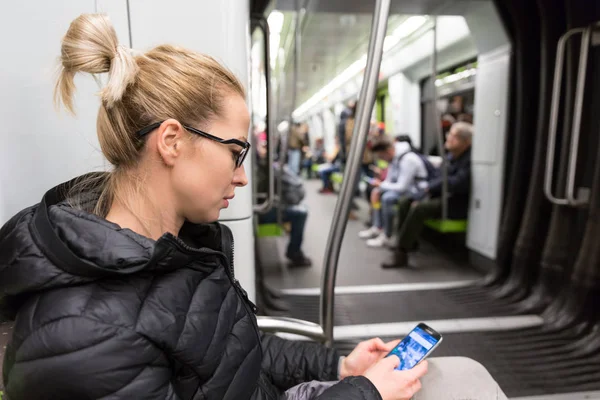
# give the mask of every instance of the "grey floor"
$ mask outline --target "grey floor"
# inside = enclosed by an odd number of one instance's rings
[[[359,199],[358,203],[361,207],[359,220],[348,221],[340,256],[337,278],[337,286],[350,286],[372,284],[384,284],[451,281],[477,278],[481,275],[467,265],[453,261],[426,242],[422,242],[419,252],[414,254],[410,261],[411,268],[398,270],[383,270],[380,265],[390,254],[389,250],[368,248],[364,242],[358,238],[358,232],[365,228],[363,223],[367,216],[367,202]],[[308,268],[287,268],[284,255],[288,237],[260,239],[259,253],[264,266],[267,283],[273,287],[282,289],[319,287],[326,245],[337,197],[332,194],[319,194],[320,180],[307,180],[306,185],[306,195],[305,202],[310,210],[305,233],[303,250],[313,261],[313,266]]]

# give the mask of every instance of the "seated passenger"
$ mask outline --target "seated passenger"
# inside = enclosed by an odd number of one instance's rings
[[[77,72],[109,73],[108,85],[102,92],[97,125],[102,151],[114,167],[113,172],[88,174],[49,190],[39,204],[24,209],[0,229],[0,311],[18,319],[6,350],[3,373],[4,391],[10,400],[73,399],[144,399],[167,400],[216,399],[233,400],[290,399],[405,400],[419,391],[429,363],[424,362],[410,370],[397,372],[398,357],[384,357],[397,343],[374,339],[361,343],[343,360],[336,351],[318,343],[287,340],[258,331],[255,308],[234,276],[232,231],[216,221],[237,188],[248,184],[243,163],[250,147],[247,141],[250,117],[245,102],[245,91],[235,76],[210,57],[170,45],[161,45],[135,58],[117,42],[116,33],[105,16],[90,14],[75,19],[63,40],[61,73],[56,96],[72,111],[73,79]],[[423,400],[439,399],[441,393],[459,398],[487,397],[499,393],[498,386],[480,364],[462,357],[431,360],[432,374],[424,379]]]
[[[359,238],[369,239],[366,244],[370,247],[380,247],[391,244],[392,231],[396,205],[402,196],[415,194],[425,187],[428,176],[427,167],[420,156],[413,152],[409,141],[405,139],[393,142],[387,137],[383,137],[377,143],[373,145],[372,150],[376,157],[389,163],[388,172],[385,180],[381,181],[375,179],[370,182],[374,189],[372,190],[370,202],[373,212],[373,226],[366,230],[359,232]]]
[[[302,169],[306,169],[307,177],[309,179],[311,179],[313,175],[313,165],[320,165],[325,163],[325,154],[324,143],[322,138],[316,138],[314,149],[306,148],[305,155],[302,165]]]
[[[291,267],[304,267],[311,266],[312,262],[303,252],[301,248],[303,240],[306,222],[308,215],[308,208],[302,203],[305,193],[302,179],[289,170],[288,166],[284,165],[282,184],[282,201],[280,206],[274,206],[267,213],[258,216],[259,223],[263,224],[268,223],[276,223],[278,220],[279,207],[282,207],[282,222],[291,224],[290,236],[286,252]],[[263,193],[268,191],[268,178],[265,173],[267,168],[260,168],[266,165],[266,159],[262,157],[259,161],[257,181],[258,191]],[[277,178],[281,172],[277,164],[272,167],[272,171],[275,175],[275,192],[278,193]]]
[[[417,193],[403,199],[399,202],[398,217],[398,236],[392,256],[382,264],[382,268],[396,268],[408,266],[408,253],[416,248],[418,239],[427,219],[440,218],[442,211],[442,195],[443,177],[439,174],[426,184],[424,188]],[[445,147],[447,151],[448,167],[448,218],[453,219],[463,219],[467,217],[469,204],[470,188],[471,146],[473,131],[473,126],[466,122],[458,122],[453,124],[446,138]]]
[[[336,172],[340,172],[342,169],[342,156],[339,144],[339,141],[336,137],[336,145],[333,152],[326,155],[326,163],[320,165],[318,169],[318,174],[321,179],[323,184],[321,190],[320,188],[319,193],[334,193],[333,186],[331,179],[331,175]]]

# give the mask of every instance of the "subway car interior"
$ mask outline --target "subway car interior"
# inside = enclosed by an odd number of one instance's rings
[[[251,122],[252,155],[244,163],[251,185],[238,191],[231,207],[219,219],[232,228],[236,240],[235,273],[257,306],[260,329],[291,339],[320,341],[347,355],[359,341],[374,337],[390,340],[405,337],[420,321],[429,324],[445,338],[430,357],[465,356],[482,363],[510,399],[600,399],[600,112],[600,2],[575,0],[245,0],[147,2],[140,0],[70,0],[60,9],[39,0],[8,4],[8,19],[0,28],[7,60],[0,69],[0,114],[6,122],[0,154],[0,226],[21,209],[38,201],[46,189],[87,170],[107,168],[94,134],[97,100],[83,100],[99,90],[95,80],[80,81],[82,104],[75,119],[56,113],[52,107],[52,67],[60,51],[59,40],[71,20],[82,12],[108,12],[122,43],[140,51],[168,40],[212,55],[225,62],[246,86]],[[406,191],[383,190],[399,183],[403,171],[401,148],[425,166],[426,178],[415,175]],[[12,333],[12,321],[1,321],[3,347]],[[459,193],[457,178],[466,182]],[[438,191],[429,186],[434,175]],[[152,29],[159,21],[166,29]],[[454,151],[457,141],[465,147]]]

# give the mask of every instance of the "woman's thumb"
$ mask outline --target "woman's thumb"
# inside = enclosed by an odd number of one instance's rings
[[[400,364],[400,360],[398,356],[394,354],[384,358],[381,362],[385,363],[386,366],[388,366],[388,364],[390,368],[396,369]]]

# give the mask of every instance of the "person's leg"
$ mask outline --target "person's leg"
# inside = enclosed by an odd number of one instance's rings
[[[382,194],[380,202],[380,208],[378,214],[379,215],[380,231],[379,235],[371,240],[367,241],[367,246],[378,248],[392,245],[391,238],[396,205],[401,197],[399,193],[392,191],[387,191]]]
[[[297,149],[291,149],[289,150],[288,151],[288,166],[295,174],[299,175],[300,164],[301,154],[301,150]]]
[[[377,206],[373,208],[372,216],[373,218],[373,222],[372,227],[381,230],[383,229],[383,225],[382,210],[380,206]]]
[[[370,227],[372,226],[374,221],[373,217],[373,213],[374,211],[372,205],[370,201],[372,192],[373,192],[374,187],[371,185],[367,184],[367,187],[365,191],[365,196],[367,200],[369,203],[369,216],[367,221],[365,221],[365,225],[366,227]]]
[[[392,235],[394,217],[396,213],[397,206],[401,197],[400,193],[393,191],[389,191],[384,193],[381,199],[382,217],[383,228],[387,238],[390,238]]]
[[[333,192],[333,187],[332,183],[330,179],[331,175],[335,172],[339,172],[340,170],[339,166],[332,164],[325,164],[319,167],[319,174],[323,183],[323,187],[319,191],[323,193],[325,192],[330,193],[328,192]]]
[[[399,232],[398,241],[398,249],[405,251],[409,251],[414,248],[419,237],[424,228],[424,222],[428,219],[441,216],[442,200],[437,198],[414,203],[411,205],[409,213]]]
[[[331,185],[330,181],[330,177],[333,172],[333,166],[329,166],[319,170],[319,174],[323,184],[321,191],[329,190]]]
[[[313,165],[313,161],[312,158],[306,158],[304,162],[304,168],[306,169],[307,175],[307,179],[312,179],[313,173],[312,169]]]
[[[380,235],[382,229],[381,206],[380,208],[381,191],[376,187],[371,194],[370,203],[372,214],[371,212],[373,223],[371,227],[365,230],[359,232],[359,237],[363,239],[371,239],[376,237]]]
[[[481,364],[471,359],[463,357],[444,357],[442,358],[432,358],[428,360],[428,373],[421,379],[422,389],[413,398],[413,400],[462,400],[466,399],[489,400],[507,400],[506,396],[490,374]]]
[[[290,238],[286,253],[287,258],[291,260],[293,266],[309,266],[312,264],[310,259],[305,256],[301,249],[306,221],[307,220],[308,212],[307,207],[301,204],[300,205],[290,206],[286,207],[283,213],[283,219],[291,224]]]
[[[402,226],[410,210],[411,205],[413,201],[411,198],[407,197],[402,197],[398,202],[397,217],[399,230]]]
[[[399,228],[397,242],[395,248],[391,257],[382,263],[382,268],[398,268],[408,266],[408,252],[412,250],[416,247],[418,239],[424,227],[424,221],[430,218],[437,217],[441,214],[441,199],[437,198],[418,202],[414,202],[410,200],[403,200],[400,202],[399,217]]]

